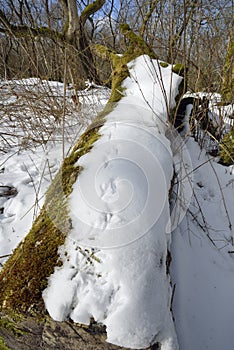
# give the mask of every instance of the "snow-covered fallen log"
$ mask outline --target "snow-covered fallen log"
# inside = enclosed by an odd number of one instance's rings
[[[51,317],[58,321],[64,321],[70,318],[76,323],[87,324],[94,321],[106,326],[107,341],[122,347],[141,349],[157,344],[164,350],[177,350],[178,346],[171,313],[171,293],[169,268],[170,233],[169,192],[173,175],[173,161],[170,143],[165,134],[168,127],[169,114],[175,106],[175,99],[182,78],[173,72],[173,66],[162,67],[144,43],[130,33],[131,49],[121,57],[111,53],[115,68],[113,79],[112,95],[106,109],[80,139],[63,165],[48,191],[45,204],[31,231],[5,265],[0,275],[0,305],[4,313],[13,308],[19,313],[32,312],[41,315],[45,313],[42,295],[47,309]]]
[[[169,140],[165,136],[168,115],[166,103],[169,99],[169,88],[165,99],[160,83],[167,88],[172,77],[172,90],[175,95],[181,78],[171,72],[171,67],[161,68],[156,59],[152,60],[147,56],[142,56],[129,63],[129,77],[123,82],[124,96],[107,116],[105,124],[99,129],[100,137],[95,143],[91,151],[79,159],[78,163],[83,169],[74,185],[69,204],[73,226],[64,246],[60,247],[60,255],[63,263],[49,279],[49,287],[42,293],[46,306],[53,319],[63,321],[69,317],[75,322],[89,324],[91,316],[95,321],[105,324],[107,328],[107,340],[117,345],[139,349],[145,348],[157,342],[162,343],[162,349],[177,349],[176,340],[170,309],[171,292],[170,287],[170,279],[167,273],[166,263],[170,242],[170,234],[168,228],[170,221],[168,195],[173,174],[173,163]]]

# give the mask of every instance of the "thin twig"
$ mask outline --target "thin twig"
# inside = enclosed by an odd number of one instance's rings
[[[11,256],[11,254],[8,254],[0,256],[0,259],[5,258]]]
[[[64,82],[63,99],[63,105],[62,122],[62,154],[64,160],[65,158],[65,123],[66,105],[66,84],[67,66],[67,48],[65,48],[64,57]]]

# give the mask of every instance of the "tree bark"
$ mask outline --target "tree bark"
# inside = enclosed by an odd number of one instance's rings
[[[4,340],[6,348],[4,350],[10,349],[11,350],[76,350],[110,350],[127,349],[122,347],[116,346],[112,344],[108,344],[105,340],[106,336],[105,328],[94,324],[87,327],[82,327],[71,322],[56,322],[47,317],[41,320],[31,316],[27,316],[20,320],[17,320],[8,316],[6,317],[4,313],[0,313],[1,320],[0,320],[0,342],[2,336]],[[0,349],[2,350],[1,346],[1,342],[0,343]]]
[[[224,68],[224,74],[222,86],[221,91],[223,102],[226,104],[233,103],[234,97],[233,99],[234,93],[234,38],[233,34],[232,34],[229,39],[228,47]]]
[[[2,313],[0,313],[0,349],[3,350],[79,350],[128,350],[128,349],[105,342],[106,336],[105,328],[94,324],[88,327],[82,327],[71,322],[57,322],[52,320],[47,317],[42,320],[38,320],[34,317],[28,316],[21,320],[16,321],[8,316],[7,317]],[[160,345],[156,344],[145,350],[160,350]],[[4,339],[1,344],[1,338]]]

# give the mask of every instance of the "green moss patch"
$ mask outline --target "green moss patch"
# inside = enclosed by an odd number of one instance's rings
[[[169,63],[161,61],[160,63],[159,63],[161,67],[166,68],[169,66]]]
[[[172,66],[172,72],[173,72],[178,75],[183,77],[184,75],[184,69],[185,69],[183,64],[181,63],[177,63]],[[161,61],[160,63],[159,63],[161,67],[166,68],[169,66],[169,63]]]
[[[1,336],[0,339],[0,350],[9,350],[11,349],[7,347],[3,338]]]
[[[135,59],[139,56],[144,54],[149,55],[152,59],[157,58],[152,50],[146,43],[143,38],[134,33],[127,24],[122,24],[120,27],[121,33],[126,37],[128,41],[128,45],[127,49],[124,54],[118,55],[112,51],[100,45],[96,45],[96,51],[102,56],[109,57],[112,63],[113,68],[112,77],[112,90],[110,98],[108,103],[106,107],[103,112],[105,115],[110,113],[110,103],[114,104],[118,102],[124,95],[124,90],[122,86],[122,82],[129,76],[129,71],[127,65],[129,62]]]
[[[11,320],[10,322],[7,318],[3,318],[1,319],[0,320],[0,327],[5,329],[11,333],[16,336],[20,336],[24,334],[26,333],[20,329],[16,327],[15,322],[14,324]]]
[[[230,132],[225,135],[220,146],[220,160],[223,164],[228,165],[234,164],[234,130],[233,128]]]
[[[177,64],[173,65],[172,71],[176,74],[178,74],[178,75],[183,77],[184,75],[184,65],[180,63],[175,63]]]

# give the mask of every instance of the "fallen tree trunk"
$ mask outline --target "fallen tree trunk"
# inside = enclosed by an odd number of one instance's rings
[[[64,262],[58,252],[58,248],[64,244],[66,239],[73,227],[73,223],[71,219],[69,203],[74,184],[83,170],[82,166],[77,165],[78,160],[84,155],[89,153],[101,136],[100,129],[106,122],[106,116],[118,107],[118,103],[125,94],[125,87],[121,84],[129,75],[129,62],[144,54],[151,58],[155,58],[154,54],[141,38],[137,37],[126,25],[121,28],[129,41],[129,48],[121,57],[112,52],[108,52],[112,60],[113,68],[112,91],[110,99],[104,111],[99,115],[91,126],[80,138],[68,158],[66,158],[59,172],[47,192],[45,203],[39,216],[34,223],[32,229],[4,266],[0,274],[0,308],[1,312],[0,329],[0,349],[83,349],[125,349],[124,347],[116,346],[105,342],[106,336],[105,327],[94,322],[85,327],[71,321],[55,322],[48,316],[42,295],[48,284],[48,279],[54,272],[55,267],[63,266]],[[163,242],[163,248],[155,260],[162,272],[167,288],[169,288],[168,265],[168,253],[170,239],[166,238]],[[163,327],[152,336],[151,349],[160,349],[160,339],[164,340],[162,333]],[[171,107],[166,99],[165,104],[169,118]],[[107,54],[107,50],[98,48],[102,53]],[[166,300],[169,310],[170,306],[170,300]],[[163,95],[167,93],[162,85]],[[148,113],[154,113],[150,106]],[[172,348],[177,349],[176,343]]]

